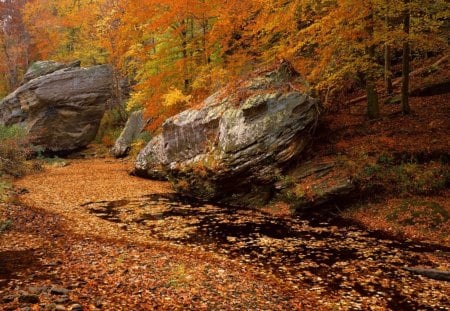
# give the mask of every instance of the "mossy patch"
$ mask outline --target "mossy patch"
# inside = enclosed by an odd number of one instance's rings
[[[426,195],[437,194],[448,187],[450,183],[450,171],[447,165],[443,165],[439,163],[424,164],[408,163],[404,163],[396,165],[391,164],[389,158],[383,158],[378,163],[368,164],[364,166],[358,176],[359,182],[362,188],[370,188],[376,186],[382,186],[388,192],[400,195]]]
[[[428,201],[405,200],[391,210],[393,211],[385,217],[387,220],[393,223],[404,226],[419,226],[427,229],[434,230],[447,223],[450,217],[449,212],[444,207],[437,203]]]

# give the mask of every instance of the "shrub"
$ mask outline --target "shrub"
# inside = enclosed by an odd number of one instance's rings
[[[11,227],[12,223],[12,221],[8,220],[2,221],[1,219],[0,222],[0,234],[2,233]]]
[[[5,201],[7,198],[8,191],[10,190],[11,186],[9,182],[5,181],[0,179],[0,203]]]
[[[122,119],[118,110],[109,110],[105,112],[105,113],[101,121],[97,134],[96,139],[97,143],[102,144],[108,148],[112,147],[117,139],[120,135],[123,125],[124,121]]]
[[[23,176],[26,172],[25,160],[31,151],[28,147],[27,141],[25,135],[25,131],[21,128],[17,126],[0,126],[0,176],[5,175],[10,175],[16,177]]]

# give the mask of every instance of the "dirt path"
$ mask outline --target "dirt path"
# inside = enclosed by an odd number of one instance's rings
[[[44,172],[29,176],[17,182],[16,186],[22,193],[19,204],[2,209],[3,217],[12,220],[12,228],[0,236],[0,310],[11,310],[28,307],[32,310],[97,310],[171,310],[175,309],[214,310],[445,310],[450,308],[450,284],[413,275],[403,269],[406,265],[449,269],[448,249],[431,245],[393,241],[350,225],[325,218],[286,218],[256,211],[229,209],[185,200],[172,194],[168,184],[139,179],[128,175],[129,164],[108,159],[72,160],[67,167],[48,167]]]

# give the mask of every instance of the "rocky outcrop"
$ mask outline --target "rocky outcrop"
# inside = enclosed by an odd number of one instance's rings
[[[205,199],[239,205],[256,205],[263,204],[271,197],[277,177],[291,160],[298,157],[310,141],[312,132],[319,116],[320,106],[319,101],[297,90],[294,85],[298,75],[287,62],[283,62],[277,70],[259,74],[255,77],[241,82],[236,86],[226,88],[206,99],[201,108],[187,110],[165,121],[160,134],[153,138],[137,157],[135,174],[159,180],[168,176],[180,192]]]
[[[333,162],[325,161],[317,160],[304,163],[294,168],[276,183],[276,188],[279,192],[279,198],[284,201],[288,202],[295,210],[299,211],[320,206],[330,202],[336,202],[343,199],[349,199],[354,196],[356,189],[355,181],[348,173]]]
[[[105,65],[88,68],[77,68],[75,63],[60,69],[58,64],[53,64],[46,69],[38,70],[29,70],[28,78],[36,77],[24,84],[0,102],[0,124],[7,125],[17,124],[25,128],[31,144],[41,149],[54,152],[69,151],[84,147],[94,139],[101,119],[105,111],[105,105],[111,95],[112,70]]]
[[[132,113],[128,119],[126,124],[118,139],[116,141],[110,152],[114,157],[118,158],[123,157],[127,155],[130,149],[132,142],[137,139],[139,135],[142,131],[146,123],[144,119],[143,111],[142,110],[136,111]]]
[[[79,68],[81,64],[81,61],[76,61],[66,64],[53,61],[37,61],[30,66],[24,76],[22,84],[41,76],[47,75],[56,71],[67,68]]]

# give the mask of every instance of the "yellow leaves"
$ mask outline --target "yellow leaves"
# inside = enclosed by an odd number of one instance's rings
[[[230,71],[222,67],[209,65],[199,68],[198,74],[192,84],[193,91],[202,90],[207,90],[214,91],[223,86],[229,80],[231,75]]]
[[[145,93],[142,91],[136,91],[132,93],[130,98],[127,102],[126,108],[127,112],[129,112],[140,109],[143,107],[143,102],[145,102]]]
[[[173,107],[183,107],[185,106],[191,101],[192,97],[191,95],[184,95],[179,89],[175,88],[171,88],[168,93],[164,94],[162,97],[164,106],[168,108]]]

